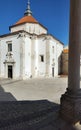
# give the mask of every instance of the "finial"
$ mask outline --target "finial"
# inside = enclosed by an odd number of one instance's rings
[[[28,0],[27,7],[27,8],[24,14],[25,16],[29,16],[32,15],[32,12],[30,8],[30,0]]]

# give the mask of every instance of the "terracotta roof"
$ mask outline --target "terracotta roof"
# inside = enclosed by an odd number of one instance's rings
[[[70,51],[68,49],[64,49],[63,52],[64,53],[68,53]]]
[[[15,25],[21,24],[24,23],[38,23],[38,21],[32,16],[25,16],[19,20]]]

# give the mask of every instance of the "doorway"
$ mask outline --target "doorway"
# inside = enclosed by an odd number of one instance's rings
[[[52,77],[54,77],[54,66],[52,69]]]
[[[8,78],[13,78],[13,68],[10,64],[8,67]]]

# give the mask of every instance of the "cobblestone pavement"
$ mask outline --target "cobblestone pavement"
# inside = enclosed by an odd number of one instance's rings
[[[61,119],[60,119],[59,115],[60,99],[61,95],[66,91],[67,85],[67,77],[61,77],[63,78],[58,77],[60,78],[41,79],[37,79],[23,80],[25,81],[19,80],[14,80],[4,79],[0,79],[0,120],[0,130],[81,130],[81,127],[79,123],[76,124],[76,126],[71,126],[73,125],[69,124]],[[6,101],[8,102],[5,102]],[[20,102],[17,102],[18,101]],[[21,102],[22,101],[24,102]]]

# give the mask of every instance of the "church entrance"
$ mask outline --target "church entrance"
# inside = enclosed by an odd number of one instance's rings
[[[52,77],[54,77],[54,66],[52,69]]]
[[[10,65],[8,65],[8,78],[13,78],[13,67]]]

